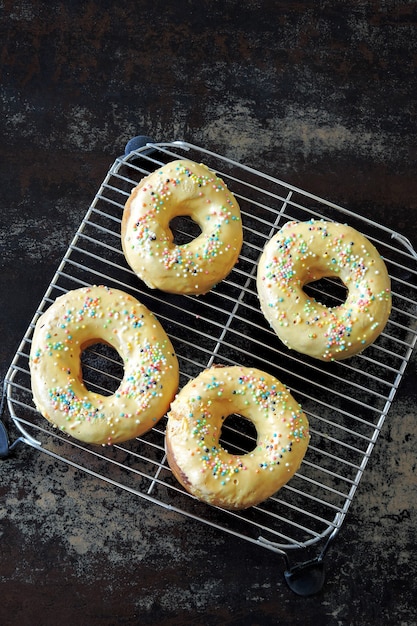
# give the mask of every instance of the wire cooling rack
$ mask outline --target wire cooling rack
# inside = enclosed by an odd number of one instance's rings
[[[18,440],[147,500],[283,555],[288,565],[288,555],[299,549],[322,549],[317,558],[304,563],[318,563],[343,522],[416,343],[417,331],[417,265],[415,252],[405,237],[358,215],[265,174],[186,142],[148,144],[115,160],[72,241],[24,337],[6,376],[5,389],[10,415],[21,435]],[[30,387],[29,358],[32,333],[37,319],[59,295],[69,290],[92,284],[103,284],[130,292],[155,313],[173,342],[180,364],[180,387],[211,364],[240,364],[267,370],[287,385],[309,418],[312,441],[299,471],[283,489],[263,503],[244,512],[224,511],[202,503],[183,491],[171,473],[164,450],[165,418],[145,435],[127,443],[106,448],[83,445],[52,428],[34,409]],[[288,220],[307,220],[313,218],[346,222],[370,238],[385,260],[392,280],[393,311],[383,334],[362,354],[341,362],[323,363],[288,350],[269,327],[259,309],[255,280],[258,259],[269,238]],[[205,296],[176,296],[148,289],[130,270],[122,252],[119,229],[124,205],[133,188],[143,176],[175,158],[186,158],[204,163],[220,175],[237,198],[242,212],[244,243],[238,263],[229,276]],[[107,395],[116,390],[123,371],[119,356],[110,349],[97,344],[83,354],[83,375],[88,388]],[[256,433],[246,419],[232,415],[226,419],[220,442],[231,452],[241,453],[255,448]],[[345,300],[345,290],[337,280],[323,279],[305,288],[317,299],[332,306]],[[171,225],[177,243],[184,243],[198,234],[194,222],[185,217],[174,219]]]

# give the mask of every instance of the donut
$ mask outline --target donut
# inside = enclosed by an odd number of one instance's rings
[[[60,296],[39,318],[35,326],[29,359],[32,391],[35,404],[40,413],[56,427],[77,439],[88,443],[109,445],[137,437],[152,427],[166,412],[178,388],[179,374],[178,362],[172,345],[160,323],[147,308],[131,296],[121,291],[103,286],[92,286],[71,291]],[[124,375],[116,391],[111,395],[107,396],[88,390],[83,380],[81,357],[84,348],[97,343],[103,343],[113,347],[121,357],[124,367]]]
[[[364,236],[352,227],[323,220],[310,220],[306,222],[288,221],[282,228],[265,246],[259,261],[257,273],[257,288],[261,309],[265,317],[283,343],[289,348],[323,361],[329,361],[345,359],[359,353],[376,340],[385,327],[391,311],[391,299],[390,280],[385,263],[372,243]],[[324,277],[337,277],[347,289],[347,297],[340,305],[329,307],[308,296],[303,289],[304,285]]]
[[[287,482],[299,468],[308,446],[310,436],[307,418],[298,404],[283,384],[274,377],[260,370],[239,366],[213,367],[203,371],[181,389],[172,404],[168,416],[165,441],[168,463],[175,477],[187,491],[205,503],[231,510],[243,509],[256,505],[271,496]],[[227,417],[233,414],[239,414],[253,423],[257,432],[257,439],[253,450],[239,454],[230,454],[220,443],[222,425]]]
[[[240,209],[236,200],[223,181],[204,165],[187,160],[174,160],[146,177],[138,184],[129,197],[123,211],[121,230],[122,246],[125,257],[132,270],[150,288],[178,294],[204,294],[228,275],[236,263],[241,249],[243,239]],[[189,216],[202,231],[195,238],[181,245],[176,244],[169,225],[176,216]]]

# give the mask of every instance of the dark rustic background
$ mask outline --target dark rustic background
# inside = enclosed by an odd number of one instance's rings
[[[1,266],[0,357],[2,377],[58,263],[111,163],[132,136],[143,132],[158,140],[186,139],[295,184],[404,233],[417,246],[416,108],[417,100],[417,3],[399,0],[371,1],[274,1],[142,0],[137,2],[6,0],[0,3],[0,156]],[[25,625],[208,624],[296,624],[415,625],[417,478],[416,471],[415,358],[409,369],[339,537],[327,557],[327,585],[319,595],[302,600],[289,591],[282,577],[283,563],[280,557],[136,500],[23,446],[0,466],[0,624]]]

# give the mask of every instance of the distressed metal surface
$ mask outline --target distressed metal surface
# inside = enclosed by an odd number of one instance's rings
[[[416,197],[417,11],[413,2],[271,2],[168,2],[143,0],[128,7],[110,2],[19,2],[0,3],[0,167],[1,257],[0,364],[2,377],[58,263],[110,164],[132,135],[144,132],[158,140],[186,139],[281,178],[403,232],[417,246]],[[383,430],[347,520],[326,561],[328,579],[322,594],[303,601],[292,594],[283,583],[280,558],[155,508],[55,462],[26,447],[19,447],[12,458],[0,462],[1,603],[0,622],[6,624],[251,624],[415,624],[415,538],[416,498],[415,357]]]

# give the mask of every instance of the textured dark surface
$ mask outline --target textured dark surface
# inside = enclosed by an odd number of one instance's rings
[[[357,2],[185,1],[143,0],[137,3],[6,1],[0,3],[0,155],[1,266],[0,355],[2,377],[59,261],[111,163],[132,136],[143,132],[159,140],[185,139],[275,175],[405,233],[417,247],[416,107],[417,101],[417,11],[414,1]],[[25,447],[19,447],[13,457],[0,463],[0,623],[7,625],[74,624],[87,625],[140,624],[355,624],[417,624],[415,604],[417,484],[414,357],[340,534],[326,559],[327,583],[319,595],[301,600],[285,587],[281,557],[137,500]]]

